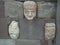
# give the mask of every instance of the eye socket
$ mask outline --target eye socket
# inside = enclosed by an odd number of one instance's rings
[[[24,11],[25,14],[29,14],[29,11]]]

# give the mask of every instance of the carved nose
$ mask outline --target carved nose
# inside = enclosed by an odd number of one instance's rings
[[[32,14],[32,12],[29,12],[29,16],[33,15]]]

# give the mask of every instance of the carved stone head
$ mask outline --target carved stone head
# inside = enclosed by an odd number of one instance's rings
[[[27,20],[33,20],[33,19],[36,15],[36,7],[37,7],[35,2],[33,1],[25,1],[24,4],[24,15]]]
[[[45,39],[53,39],[55,36],[55,23],[46,23],[45,26]]]
[[[9,34],[12,39],[17,39],[19,36],[19,31],[18,22],[14,21],[13,20],[9,26]]]

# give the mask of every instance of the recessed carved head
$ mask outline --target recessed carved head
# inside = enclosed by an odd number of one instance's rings
[[[36,7],[37,7],[35,2],[33,1],[25,1],[24,4],[24,15],[27,20],[32,20],[36,15]]]
[[[55,36],[55,23],[46,23],[45,26],[45,39],[53,39]]]
[[[18,22],[14,21],[13,20],[9,26],[9,34],[12,39],[17,39],[19,36],[19,31]]]

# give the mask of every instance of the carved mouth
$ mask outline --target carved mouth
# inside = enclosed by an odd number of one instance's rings
[[[27,16],[31,18],[33,16]]]

